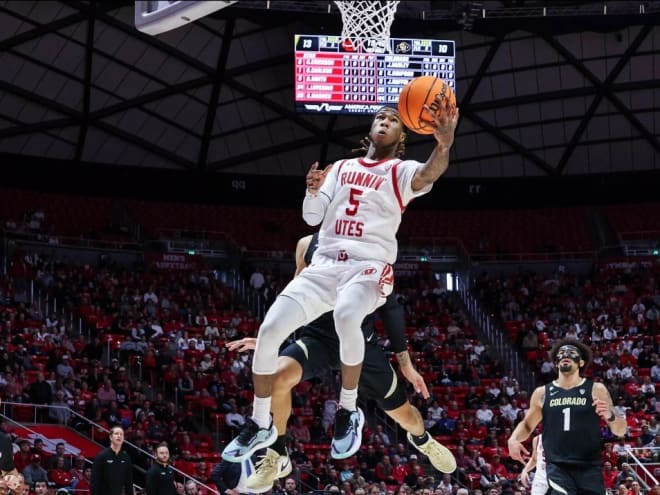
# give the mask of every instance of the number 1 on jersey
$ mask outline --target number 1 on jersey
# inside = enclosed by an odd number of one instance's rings
[[[354,216],[357,214],[360,204],[359,197],[363,194],[362,190],[354,188],[350,188],[350,196],[348,201],[353,207],[346,208],[345,211],[346,215],[350,216]]]
[[[570,408],[563,408],[562,411],[564,417],[563,426],[563,431],[570,431]]]

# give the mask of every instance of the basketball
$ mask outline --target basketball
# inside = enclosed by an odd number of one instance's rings
[[[425,135],[433,133],[433,128],[427,124],[429,120],[428,114],[424,108],[425,103],[433,110],[442,111],[436,108],[435,98],[437,94],[443,95],[443,98],[449,98],[451,105],[456,108],[456,100],[455,95],[451,88],[445,81],[434,76],[420,76],[409,81],[404,87],[400,94],[398,102],[398,109],[402,120],[406,127],[413,132]]]

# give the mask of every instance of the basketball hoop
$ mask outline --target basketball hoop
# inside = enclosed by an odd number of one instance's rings
[[[389,44],[390,30],[399,1],[375,0],[334,0],[341,14],[343,26],[342,33],[343,47],[348,51],[361,51],[377,53],[391,52]]]

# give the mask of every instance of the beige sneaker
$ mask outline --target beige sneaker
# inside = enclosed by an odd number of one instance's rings
[[[410,433],[408,433],[407,436],[409,443],[422,453],[428,457],[432,465],[439,471],[445,473],[453,473],[457,467],[456,459],[449,449],[435,440],[430,434],[428,435],[429,439],[421,446],[415,444]]]
[[[273,449],[267,447],[265,455],[258,460],[255,464],[255,471],[246,479],[246,488],[253,490],[262,490],[267,487],[271,488],[275,480],[286,476],[290,474],[292,470],[292,466],[291,461],[288,455],[281,455]]]

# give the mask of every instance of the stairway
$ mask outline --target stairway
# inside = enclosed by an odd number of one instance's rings
[[[592,241],[596,251],[602,256],[610,256],[617,257],[624,256],[623,250],[615,233],[607,220],[600,210],[591,207],[586,214],[586,219]]]
[[[455,294],[469,316],[474,327],[481,340],[488,343],[495,354],[508,369],[512,370],[522,390],[526,390],[530,396],[537,384],[536,372],[520,352],[509,339],[503,327],[499,324],[482,308],[481,304],[468,288],[462,288]]]

